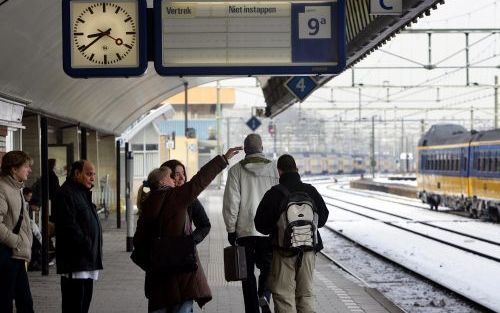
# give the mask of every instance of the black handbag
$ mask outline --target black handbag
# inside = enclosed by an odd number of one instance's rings
[[[150,268],[150,259],[149,248],[145,246],[134,246],[134,248],[130,256],[131,260],[143,270],[147,272]]]
[[[195,243],[191,235],[184,235],[186,236],[170,237],[158,237],[154,239],[151,251],[151,268],[152,272],[159,273],[192,272],[196,271],[198,267],[196,257]]]
[[[190,227],[185,228],[190,222],[188,213],[186,213],[185,225],[183,234],[179,236],[162,236],[162,228],[164,219],[162,218],[163,208],[163,204],[159,216],[159,227],[158,236],[153,239],[150,251],[151,259],[151,271],[155,273],[183,273],[196,271],[198,267],[196,255],[196,245],[191,234]]]

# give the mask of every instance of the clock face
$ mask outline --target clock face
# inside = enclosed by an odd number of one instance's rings
[[[109,68],[130,67],[139,66],[138,9],[137,2],[124,1],[106,2],[74,1],[71,4],[71,65],[75,68]]]

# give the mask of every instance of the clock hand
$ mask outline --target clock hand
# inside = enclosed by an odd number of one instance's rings
[[[111,36],[110,36],[109,32],[108,34],[105,35],[109,37],[114,40],[115,40],[115,43],[119,46],[123,44],[123,40],[120,38],[115,38]],[[101,31],[101,30],[98,29],[98,31],[102,32]]]
[[[102,35],[109,35],[109,34],[111,30],[111,28],[109,29],[105,32],[103,32],[98,29],[99,32],[97,33],[90,34],[86,37],[89,38],[98,37]]]
[[[97,34],[97,38],[95,39],[90,43],[82,49],[79,51],[84,52],[86,50],[96,42],[103,37],[108,34],[111,30],[111,28],[110,28],[105,32],[101,32],[98,36]]]

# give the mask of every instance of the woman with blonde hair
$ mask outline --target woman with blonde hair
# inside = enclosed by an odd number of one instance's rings
[[[153,170],[149,173],[147,180],[143,181],[143,184],[139,187],[136,204],[140,215],[142,211],[142,207],[144,202],[152,192],[157,190],[168,186],[173,188],[175,185],[173,181],[170,177],[170,170],[164,167],[160,167]],[[144,188],[149,188],[150,191],[148,192],[145,191]]]
[[[134,247],[152,246],[151,251],[155,256],[160,254],[151,243],[158,242],[158,238],[169,238],[173,241],[184,242],[180,240],[193,235],[189,219],[188,208],[198,196],[227,165],[229,160],[243,148],[240,147],[231,148],[223,155],[217,156],[202,167],[196,175],[189,181],[180,186],[176,186],[173,178],[169,175],[165,178],[168,182],[168,187],[154,191],[141,203],[142,213],[139,218],[134,239]],[[212,299],[211,291],[195,248],[194,263],[182,270],[171,270],[166,272],[154,266],[156,258],[152,258],[150,266],[146,265],[145,294],[148,299],[148,313],[193,313],[193,299],[201,308]],[[172,170],[166,165],[165,169],[171,174]],[[172,250],[172,256],[181,251]]]

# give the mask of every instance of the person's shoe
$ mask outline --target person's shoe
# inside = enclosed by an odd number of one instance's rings
[[[270,308],[268,300],[267,301],[266,297],[262,296],[263,297],[259,297],[259,305],[261,308],[262,313],[272,313]]]

